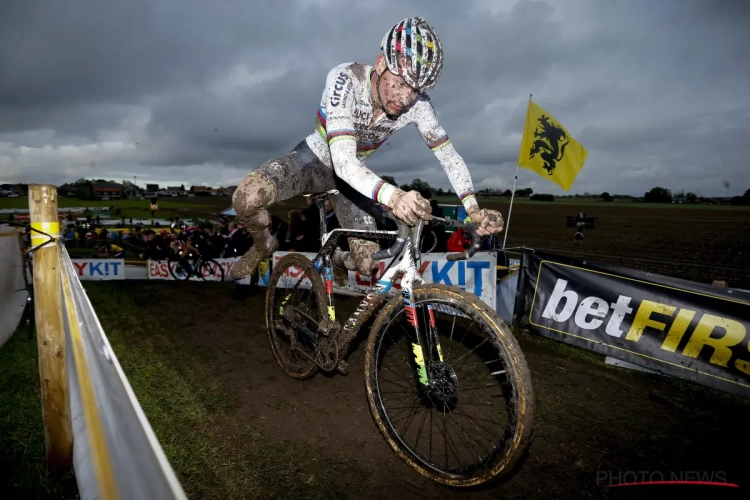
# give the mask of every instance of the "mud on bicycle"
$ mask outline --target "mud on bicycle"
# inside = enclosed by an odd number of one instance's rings
[[[365,358],[365,386],[370,409],[378,429],[397,455],[415,470],[438,483],[456,486],[471,486],[485,483],[510,472],[528,444],[535,407],[530,375],[522,352],[510,329],[493,310],[474,295],[453,286],[425,283],[418,271],[420,237],[426,223],[421,219],[413,229],[396,219],[398,231],[338,229],[326,233],[325,217],[321,217],[322,246],[313,261],[298,253],[285,254],[273,267],[266,298],[266,319],[270,348],[279,366],[288,375],[299,380],[311,378],[318,371],[348,374],[346,359],[350,345],[364,325],[370,325]],[[392,259],[375,286],[371,287],[353,314],[343,322],[337,321],[334,301],[332,257],[340,238],[350,236],[378,239],[395,239],[393,246],[373,253],[373,260]],[[472,235],[472,246],[464,252],[446,255],[449,261],[468,259],[479,249],[478,225],[435,216],[431,223],[464,227]],[[339,192],[335,190],[311,196],[322,212],[325,197]]]

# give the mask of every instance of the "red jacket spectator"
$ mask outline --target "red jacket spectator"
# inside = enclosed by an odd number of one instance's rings
[[[446,246],[447,252],[464,252],[471,244],[471,239],[466,237],[464,229],[458,229],[454,231],[447,241]]]

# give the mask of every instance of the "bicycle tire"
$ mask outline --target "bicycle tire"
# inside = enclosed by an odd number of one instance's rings
[[[180,274],[174,272],[183,260],[179,255],[170,254],[168,261],[168,268],[171,276],[176,280],[181,281],[185,281],[189,280],[192,274],[188,272],[183,267],[184,272]],[[190,266],[190,262],[186,262],[187,265]],[[174,266],[172,265],[174,262]]]
[[[213,281],[224,282],[225,273],[223,268],[220,263],[213,259],[206,259],[201,262],[199,270],[199,277],[204,281],[206,281],[206,274],[211,275],[215,270],[218,280],[210,280]],[[204,268],[206,269],[204,272]]]
[[[365,365],[365,381],[367,396],[372,415],[382,435],[398,456],[420,474],[436,482],[450,486],[467,487],[488,483],[506,475],[511,471],[521,457],[530,440],[535,403],[530,375],[524,356],[517,341],[510,330],[494,311],[474,295],[451,286],[439,284],[425,284],[413,287],[415,303],[426,300],[442,300],[448,302],[462,314],[481,319],[489,328],[492,335],[490,339],[498,351],[504,351],[503,362],[507,361],[508,381],[515,391],[516,405],[515,426],[505,442],[505,448],[498,462],[485,473],[475,474],[466,477],[437,470],[404,444],[399,444],[401,439],[391,425],[386,425],[383,404],[378,394],[376,367],[378,359],[376,349],[392,318],[404,311],[403,298],[397,295],[388,302],[379,313],[372,327],[367,343]]]
[[[273,266],[273,271],[270,277],[266,297],[266,317],[267,333],[270,347],[275,360],[281,369],[290,377],[299,380],[309,379],[317,373],[318,366],[310,359],[299,368],[292,366],[284,357],[277,342],[277,333],[275,312],[282,306],[276,302],[276,293],[279,281],[285,274],[286,270],[291,267],[296,267],[302,270],[308,270],[307,275],[312,285],[312,292],[317,302],[318,315],[319,321],[325,317],[327,304],[324,284],[320,275],[314,267],[310,267],[311,261],[302,254],[291,253],[284,256]]]

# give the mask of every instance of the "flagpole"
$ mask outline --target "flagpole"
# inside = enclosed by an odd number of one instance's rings
[[[505,233],[502,248],[504,250],[506,245],[508,230],[510,222],[513,204],[516,188],[517,179],[520,165],[521,164],[517,163],[517,169],[515,175],[513,187],[511,200],[509,210],[507,223],[505,226]],[[529,94],[529,107],[531,102],[532,94]],[[527,121],[528,119],[528,109],[527,111]]]
[[[514,181],[511,200],[508,216],[507,224],[505,226],[505,232],[503,244],[502,249],[504,250],[505,248],[508,232],[509,225],[511,216],[513,203],[516,187],[517,178],[518,176],[519,166],[517,163],[517,168]]]

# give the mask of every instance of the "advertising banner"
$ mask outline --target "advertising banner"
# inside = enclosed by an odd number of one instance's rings
[[[750,355],[748,340],[750,325],[750,296],[739,290],[714,286],[578,259],[525,250],[523,257],[520,297],[517,306],[520,323],[529,324],[534,333],[598,352],[619,360],[658,372],[692,381],[728,392],[750,397]]]
[[[125,280],[125,265],[123,259],[72,259],[72,263],[80,280]]]
[[[202,266],[205,281],[219,281],[221,274],[217,272],[216,266],[221,266],[224,272],[224,282],[232,281],[229,276],[229,272],[234,264],[239,260],[239,257],[231,258],[219,258],[213,259],[215,263],[209,263],[209,267]],[[165,260],[159,261],[149,260],[147,263],[148,279],[155,280],[176,280],[170,272],[170,266],[173,272],[177,262],[170,262]],[[259,275],[260,279],[258,285],[263,286],[267,286],[269,276],[268,259],[259,265]],[[250,277],[238,281],[238,284],[250,284]],[[200,277],[194,276],[189,279],[192,281],[199,281]]]
[[[497,255],[492,252],[482,252],[474,255],[471,259],[451,262],[446,260],[446,253],[432,253],[422,254],[419,271],[425,281],[429,283],[441,283],[455,286],[476,295],[494,310],[496,306],[496,270]],[[392,259],[379,261],[380,269],[376,276],[366,280],[358,272],[350,271],[346,288],[364,295],[370,287],[376,283]],[[280,282],[294,284],[302,270],[291,268],[287,273],[289,280]],[[276,251],[273,256],[273,267],[285,255],[291,252]],[[316,257],[316,253],[301,253],[311,260]],[[393,286],[399,288],[399,280]],[[338,286],[334,286],[334,290],[338,290]]]

